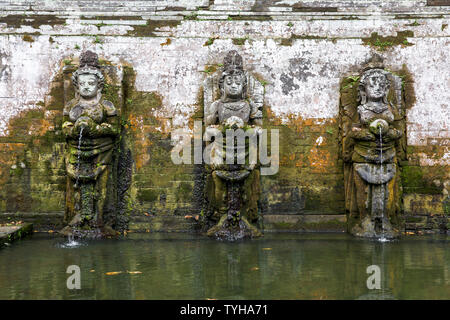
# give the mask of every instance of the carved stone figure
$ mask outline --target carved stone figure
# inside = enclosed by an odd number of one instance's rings
[[[72,82],[76,90],[75,98],[65,105],[63,113],[63,132],[66,137],[67,145],[66,168],[68,179],[67,183],[65,221],[68,225],[62,232],[66,234],[97,237],[104,235],[115,234],[110,225],[105,224],[105,217],[108,211],[114,210],[111,204],[115,203],[116,193],[112,175],[113,171],[113,153],[116,148],[116,142],[120,129],[116,108],[110,101],[102,99],[102,90],[104,83],[104,77],[99,67],[97,54],[87,51],[81,55],[79,68],[73,73]]]
[[[218,223],[208,231],[208,235],[233,240],[248,237],[260,236],[260,232],[252,224],[258,222],[258,202],[260,191],[260,173],[256,161],[251,161],[249,155],[250,143],[238,143],[239,138],[234,138],[227,141],[226,135],[227,130],[247,136],[250,140],[256,138],[260,132],[262,123],[263,86],[251,75],[244,70],[242,57],[235,51],[229,51],[224,60],[223,69],[219,75],[214,75],[206,79],[204,95],[205,102],[204,121],[206,126],[205,139],[212,142],[208,144],[212,155],[210,164],[206,165],[207,175],[206,187],[207,209],[207,218]],[[227,152],[228,152],[233,162],[227,161]],[[223,135],[215,139],[217,132]],[[218,96],[218,100],[212,101]]]
[[[379,58],[373,60],[359,78],[358,93],[359,104],[355,111],[354,104],[347,98],[340,97],[346,105],[341,106],[341,122],[343,150],[343,159],[345,163],[345,188],[346,208],[348,215],[348,231],[357,236],[367,237],[392,238],[400,234],[400,220],[399,174],[397,156],[399,141],[405,133],[401,130],[404,126],[399,122],[403,121],[401,106],[401,79],[384,69]],[[392,82],[394,86],[393,94],[397,102],[396,106],[388,98]]]

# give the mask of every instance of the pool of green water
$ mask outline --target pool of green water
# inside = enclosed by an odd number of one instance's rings
[[[396,241],[382,243],[374,241],[357,239],[345,234],[266,234],[264,238],[233,243],[221,242],[195,235],[194,234],[132,234],[125,240],[114,239],[90,241],[83,241],[78,245],[68,247],[66,239],[37,233],[0,250],[0,299],[212,299],[450,299],[450,236],[410,237]],[[66,283],[70,274],[65,272],[70,265],[80,266],[81,290],[68,290]],[[367,280],[372,274],[366,273],[369,265],[377,265],[381,273],[380,280],[381,289],[368,289]]]

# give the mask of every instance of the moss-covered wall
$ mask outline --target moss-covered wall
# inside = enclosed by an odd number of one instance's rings
[[[113,96],[118,86],[105,87],[104,93],[116,104],[123,104],[121,116],[124,143],[131,153],[131,184],[127,198],[126,212],[131,215],[130,228],[136,230],[196,230],[197,215],[201,215],[203,178],[202,166],[173,164],[170,158],[172,129],[178,128],[193,129],[193,121],[202,119],[203,80],[218,69],[226,52],[233,49],[243,55],[245,68],[257,76],[265,86],[264,128],[280,130],[280,170],[275,176],[262,176],[261,212],[265,215],[265,230],[345,230],[343,172],[339,139],[339,109],[340,89],[353,81],[348,76],[355,73],[375,53],[382,54],[388,67],[403,77],[405,94],[407,146],[401,165],[403,203],[408,231],[435,231],[448,228],[449,201],[448,118],[448,84],[441,80],[448,76],[448,65],[449,14],[445,7],[429,6],[419,0],[400,5],[391,0],[379,0],[385,6],[373,16],[374,7],[351,1],[307,1],[302,5],[246,1],[230,6],[223,1],[202,1],[195,8],[184,2],[179,7],[167,6],[136,8],[123,3],[123,15],[118,15],[113,4],[100,10],[83,5],[69,12],[58,0],[53,3],[55,15],[38,15],[41,4],[28,1],[23,10],[8,14],[7,7],[0,15],[0,208],[2,219],[26,218],[33,222],[38,215],[46,218],[42,224],[57,226],[62,217],[65,196],[64,139],[61,133],[62,110],[71,86],[67,72],[76,66],[76,59],[83,50],[92,50],[99,54],[103,64],[116,66],[123,73],[122,88],[123,96]],[[414,2],[423,3],[416,8]]]

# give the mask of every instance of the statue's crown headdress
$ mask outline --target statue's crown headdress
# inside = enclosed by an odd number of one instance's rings
[[[239,55],[236,50],[232,50],[227,53],[227,54],[224,59],[224,69],[225,71],[238,70],[243,70],[243,61],[242,56]]]
[[[93,52],[88,50],[88,51],[83,52],[80,57],[80,68],[86,67],[86,66],[90,67],[99,68],[98,56],[97,54]]]
[[[384,64],[383,57],[378,54],[374,54],[371,58],[365,65],[363,69],[363,71],[366,71],[372,69],[383,69],[385,68]]]

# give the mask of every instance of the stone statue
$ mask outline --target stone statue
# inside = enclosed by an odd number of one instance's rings
[[[258,222],[258,202],[260,191],[260,174],[257,162],[249,160],[249,151],[251,142],[239,144],[238,138],[233,138],[227,141],[226,135],[227,131],[239,132],[250,139],[255,138],[260,134],[262,122],[262,110],[264,88],[256,79],[244,70],[242,57],[235,51],[229,51],[224,60],[223,68],[220,74],[206,79],[204,96],[205,102],[204,122],[206,126],[205,135],[205,141],[211,141],[209,146],[213,156],[207,168],[206,195],[208,205],[207,210],[207,215],[209,219],[218,223],[208,231],[208,235],[231,240],[259,236],[260,232],[251,223]],[[231,154],[232,164],[227,159],[227,152]],[[211,142],[218,132],[223,134]],[[212,101],[216,96],[220,96],[218,100]],[[219,91],[214,92],[218,87]]]
[[[67,103],[64,108],[62,128],[67,142],[66,170],[68,177],[66,199],[65,221],[69,225],[62,230],[64,234],[98,237],[104,235],[115,234],[110,226],[104,223],[108,211],[115,210],[109,206],[115,201],[114,183],[112,181],[113,153],[116,148],[116,142],[120,129],[116,107],[110,101],[102,99],[102,90],[104,83],[104,77],[99,67],[97,54],[87,50],[81,55],[79,68],[73,73],[72,82],[75,87],[75,98]]]
[[[346,209],[348,213],[348,231],[357,236],[383,238],[393,238],[400,234],[400,225],[399,180],[397,155],[398,141],[403,135],[402,126],[398,123],[403,120],[401,116],[401,79],[382,68],[382,61],[375,59],[363,73],[359,79],[358,92],[359,104],[355,110],[350,103],[341,107],[343,114],[341,126],[343,133],[343,158],[345,162],[345,179]],[[395,85],[394,90],[397,94],[397,105],[392,104],[388,98],[392,81]],[[341,98],[341,102],[346,100]]]

